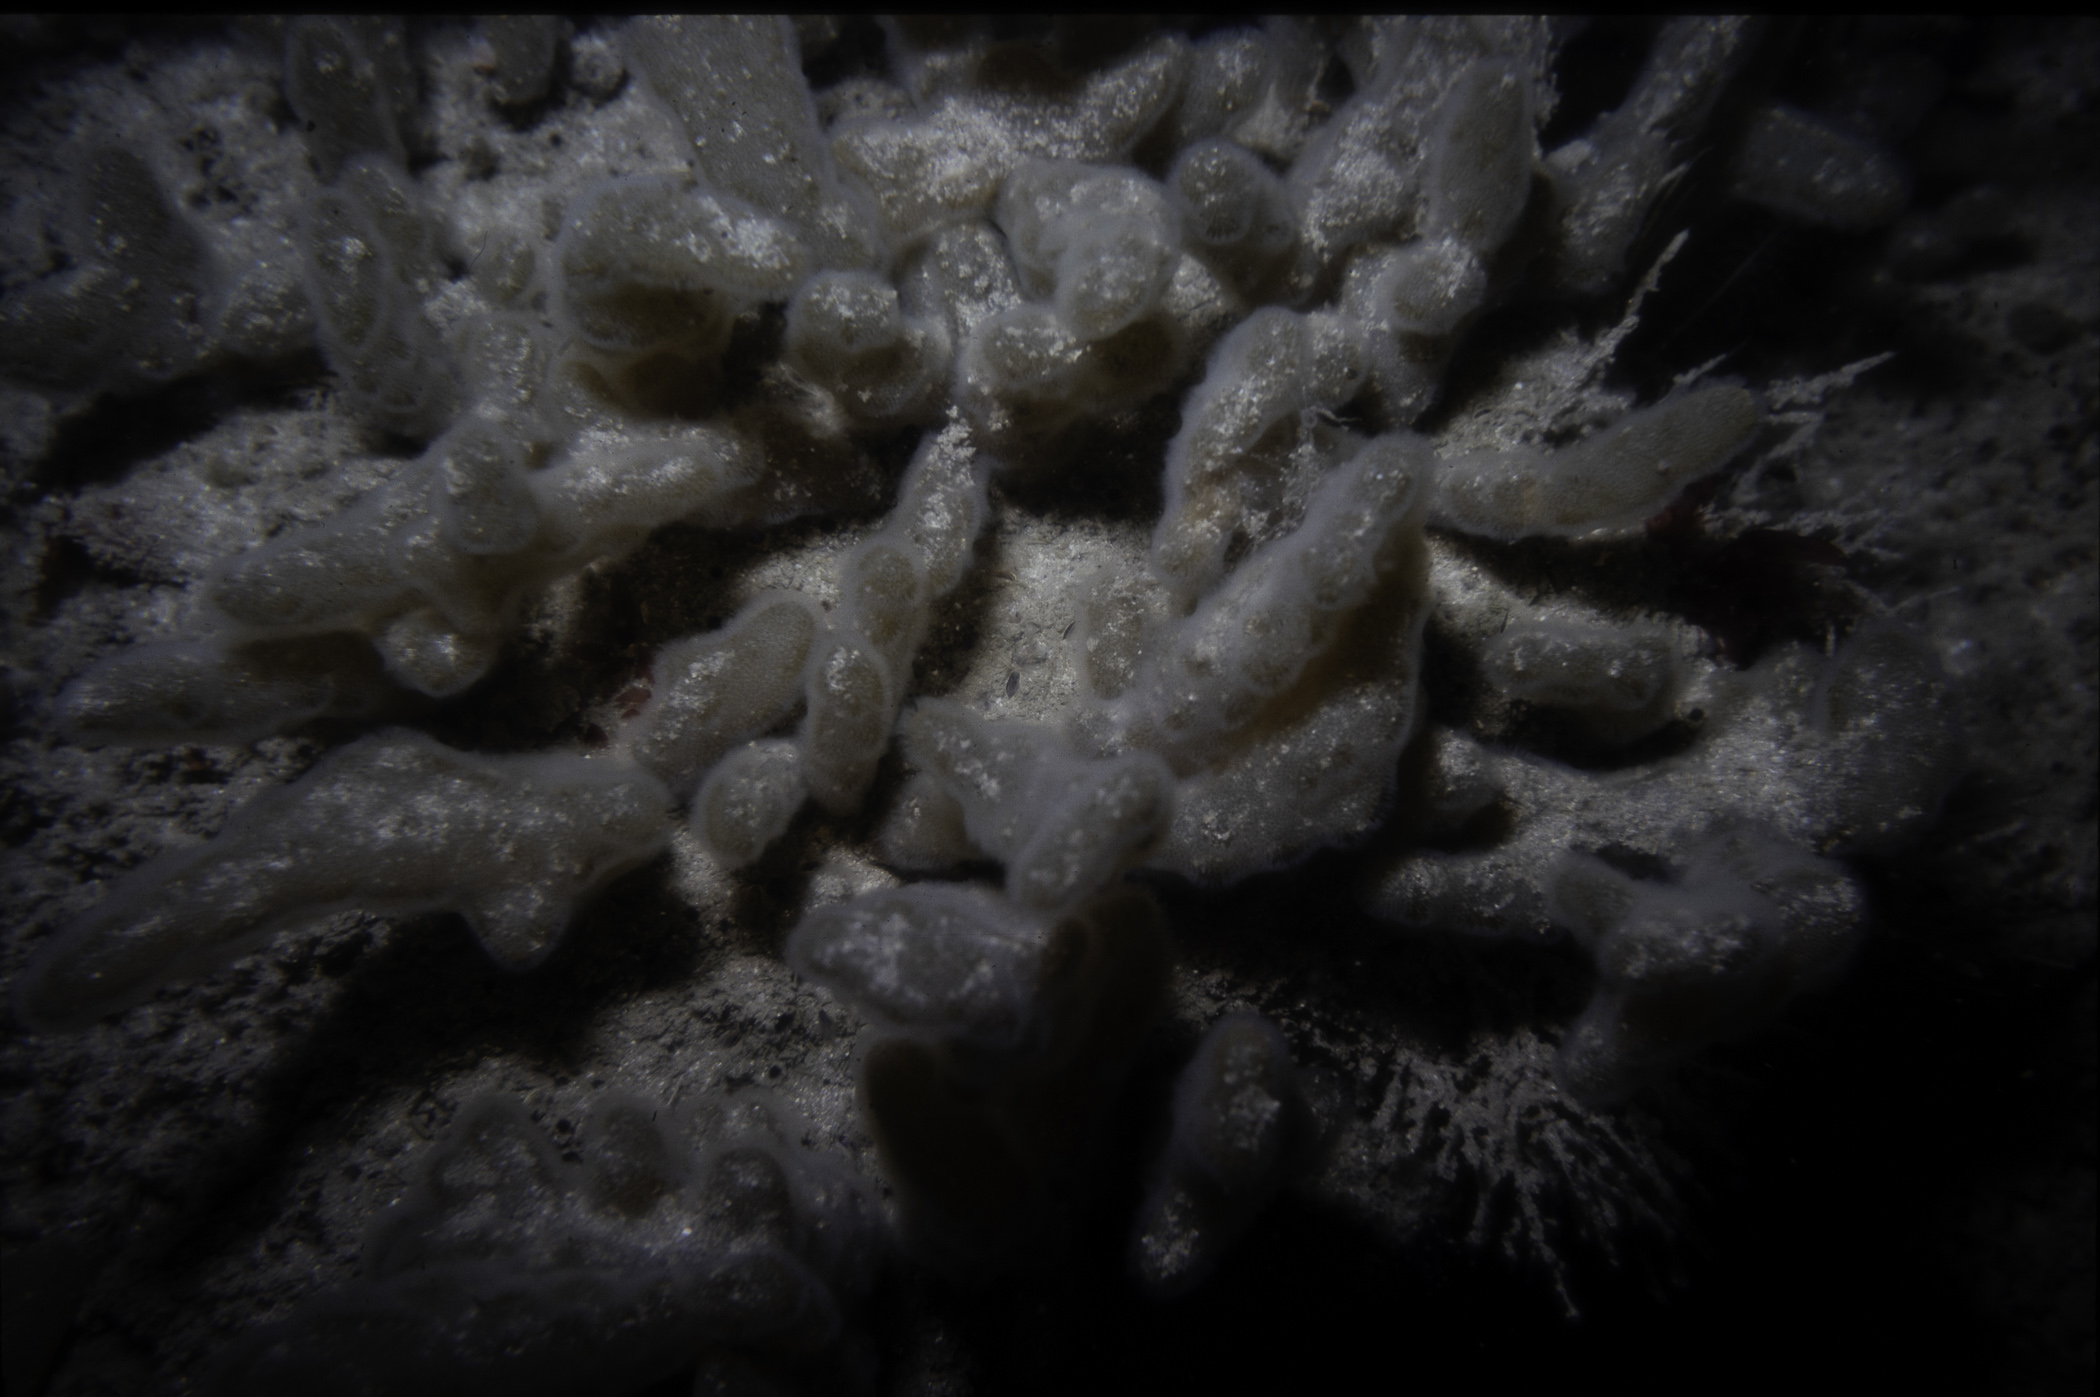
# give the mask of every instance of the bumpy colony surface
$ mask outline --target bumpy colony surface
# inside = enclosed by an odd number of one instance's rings
[[[951,1268],[1019,1264],[1078,1194],[1117,1088],[1163,1014],[1207,1028],[1181,1077],[1128,1253],[1144,1288],[1169,1295],[1198,1284],[1288,1178],[1316,1176],[1335,1129],[1276,1022],[1176,998],[1172,925],[1152,889],[1222,886],[1360,848],[1361,906],[1395,931],[1578,945],[1595,966],[1588,1008],[1541,1026],[1566,1130],[1612,1131],[1612,1109],[1710,1043],[1751,1032],[1842,971],[1866,921],[1849,856],[1893,849],[1925,827],[1962,765],[1930,649],[1890,622],[1726,664],[1666,600],[1531,583],[1528,559],[1623,561],[1683,490],[1772,449],[1777,408],[1765,387],[1692,371],[1647,404],[1604,384],[1618,330],[1566,342],[1503,398],[1441,416],[1453,352],[1490,311],[1633,293],[1628,256],[1758,42],[1757,24],[1720,18],[1667,23],[1622,104],[1546,153],[1562,30],[1543,20],[1388,21],[1335,29],[1287,19],[1186,35],[1087,23],[1013,34],[931,20],[870,29],[730,18],[642,19],[578,35],[556,21],[504,18],[427,40],[383,19],[301,19],[244,36],[290,104],[284,197],[236,223],[198,221],[172,200],[154,150],[90,141],[59,214],[73,262],[0,302],[8,372],[59,393],[126,395],[313,348],[327,367],[320,416],[380,467],[295,520],[222,487],[234,524],[188,564],[167,620],[63,676],[53,721],[79,747],[252,744],[286,732],[333,750],[42,936],[14,988],[21,1019],[51,1035],[109,1021],[328,915],[457,913],[503,967],[538,966],[595,894],[636,868],[717,910],[815,848],[850,875],[810,883],[762,974],[798,973],[850,1025],[860,1125],[791,1071],[771,1098],[710,1083],[697,1108],[606,1096],[565,1156],[500,1088],[470,1099],[363,1247],[363,1277],[281,1316],[222,1365],[228,1390],[448,1390],[463,1368],[515,1390],[648,1382],[726,1344],[762,1365],[825,1362],[887,1239]],[[580,588],[662,564],[668,524],[737,560],[709,628],[647,636],[646,655],[527,741],[474,742],[469,721],[529,652],[561,654]],[[1730,196],[1833,227],[1873,226],[1903,208],[1902,172],[1868,137],[1777,104],[1744,124]],[[1434,656],[1572,737],[1580,765],[1426,706]],[[1096,459],[1159,475],[1150,518],[1107,507]],[[568,111],[602,139],[549,149],[519,135]]]

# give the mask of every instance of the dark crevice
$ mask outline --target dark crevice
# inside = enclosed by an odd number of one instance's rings
[[[61,535],[48,542],[40,561],[32,615],[39,622],[50,620],[62,603],[76,595],[92,582],[99,581],[115,586],[139,586],[144,579],[131,571],[110,566],[98,560],[74,537]]]
[[[45,488],[77,488],[119,480],[133,468],[211,430],[226,414],[243,405],[266,407],[287,406],[328,376],[318,353],[310,351],[272,364],[244,364],[222,367],[209,375],[181,380],[131,396],[103,395],[89,409],[63,419],[40,468],[38,484]]]
[[[816,92],[850,79],[888,77],[887,38],[879,23],[870,14],[854,13],[826,17],[835,24],[835,32],[825,36],[828,40],[820,45],[810,43],[810,32],[815,26],[802,26],[804,38],[803,73],[811,91]]]
[[[1598,118],[1620,107],[1645,64],[1657,22],[1645,16],[1606,15],[1593,18],[1561,49],[1553,74],[1561,98],[1549,123],[1539,134],[1539,148],[1547,153],[1590,130]]]

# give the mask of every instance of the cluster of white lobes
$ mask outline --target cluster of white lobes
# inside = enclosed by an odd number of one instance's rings
[[[628,24],[628,61],[692,137],[693,175],[614,178],[574,198],[551,244],[522,231],[484,246],[470,275],[487,308],[442,336],[420,307],[444,271],[399,139],[384,25],[304,19],[289,29],[287,87],[324,181],[306,221],[306,290],[344,402],[373,427],[431,442],[421,459],[337,517],[231,557],[202,584],[196,638],[119,653],[68,688],[64,718],[82,741],[243,740],[318,716],[373,713],[402,688],[443,698],[485,675],[529,598],[556,578],[621,555],[666,520],[749,527],[819,508],[866,430],[924,429],[887,521],[846,558],[833,610],[792,592],[762,594],[720,630],[662,648],[646,705],[601,753],[472,756],[398,728],[361,738],[237,815],[214,842],[143,867],[47,949],[22,981],[21,1012],[43,1028],[81,1025],[252,947],[279,924],[326,909],[457,910],[507,967],[544,958],[583,896],[663,849],[678,811],[725,867],[755,861],[809,800],[840,814],[859,808],[896,733],[912,773],[879,827],[878,852],[910,874],[997,860],[1004,889],[926,881],[816,911],[793,935],[787,955],[882,1029],[864,1077],[872,1123],[918,1239],[932,1253],[981,1257],[1018,1245],[1057,1190],[1163,995],[1169,954],[1156,908],[1121,876],[1135,867],[1218,885],[1362,839],[1394,812],[1403,748],[1422,741],[1398,818],[1435,833],[1498,803],[1513,813],[1505,844],[1456,853],[1404,847],[1376,870],[1367,903],[1395,920],[1526,935],[1563,927],[1595,950],[1600,989],[1564,1051],[1564,1086],[1581,1102],[1609,1105],[1688,1050],[1755,1023],[1841,965],[1861,922],[1858,887],[1828,856],[1884,844],[1928,816],[1952,760],[1927,660],[1892,632],[1872,631],[1830,660],[1796,651],[1739,676],[1713,670],[1663,631],[1446,586],[1435,534],[1619,539],[1757,436],[1759,400],[1739,385],[1688,386],[1569,447],[1438,457],[1409,427],[1434,398],[1455,336],[1510,284],[1512,234],[1550,207],[1527,252],[1563,290],[1609,284],[1645,212],[1748,43],[1728,20],[1672,25],[1624,108],[1550,163],[1535,146],[1551,46],[1545,26],[1499,22],[1383,30],[1352,98],[1316,128],[1306,117],[1323,48],[1297,24],[1150,40],[1060,85],[996,80],[997,48],[891,42],[904,96],[820,126],[786,22],[691,17]],[[1062,726],[987,721],[948,699],[905,700],[932,606],[967,573],[996,473],[1054,463],[1062,432],[1191,383],[1165,463],[1165,506],[1141,572],[1092,578],[1079,598],[1084,690]],[[1134,1255],[1146,1282],[1167,1291],[1198,1277],[1277,1180],[1295,1120],[1288,1050],[1268,1025],[1228,1020],[1197,1054]],[[1417,682],[1431,610],[1500,607],[1482,667],[1512,695],[1572,710],[1615,739],[1655,730],[1690,685],[1706,685],[1707,731],[1688,753],[1602,777],[1424,729]],[[696,424],[662,409],[707,390],[740,314],[785,302],[784,348],[761,393]],[[1755,811],[1714,794],[1745,768],[1784,790]],[[1146,140],[1176,151],[1157,181],[1125,161]],[[1596,854],[1629,847],[1666,875],[1635,877]],[[1367,439],[1334,424],[1351,402],[1387,430]]]

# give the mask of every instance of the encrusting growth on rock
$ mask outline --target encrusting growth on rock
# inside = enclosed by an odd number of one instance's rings
[[[363,1279],[307,1298],[229,1351],[219,1391],[635,1390],[701,1363],[836,1378],[891,1223],[844,1148],[889,1186],[907,1253],[956,1273],[1024,1268],[1098,1192],[1126,1074],[1167,1076],[1146,1038],[1170,1014],[1191,1042],[1125,1258],[1146,1295],[1178,1296],[1211,1275],[1278,1192],[1331,1165],[1309,1101],[1340,1050],[1269,1000],[1176,974],[1167,908],[1320,859],[1390,932],[1578,945],[1595,981],[1521,1029],[1524,1083],[1573,1136],[1711,1045],[1754,1032],[1844,971],[1867,927],[1858,870],[1923,834],[1966,765],[1937,655],[1892,617],[1843,615],[1730,668],[1714,657],[1657,542],[1735,471],[1771,462],[1807,391],[1691,372],[1631,388],[1602,381],[1681,234],[1608,334],[1577,333],[1700,152],[1716,148],[1714,193],[1808,228],[1872,229],[1902,214],[1912,182],[1874,135],[1829,113],[1731,97],[1764,29],[1738,17],[1666,21],[1620,103],[1547,152],[1566,26],[1529,18],[1274,20],[1189,34],[1091,21],[898,19],[840,34],[817,18],[670,16],[606,24],[522,16],[430,25],[316,16],[259,26],[295,172],[263,231],[234,232],[171,181],[166,151],[83,137],[38,242],[51,261],[0,298],[0,372],[71,411],[301,354],[325,436],[214,477],[152,604],[104,611],[37,700],[54,745],[328,744],[314,766],[55,918],[14,982],[18,1015],[39,1034],[84,1028],[332,912],[457,913],[499,966],[538,966],[610,881],[652,862],[705,967],[829,1006],[779,1091],[829,1103],[820,1129],[744,1082],[661,1104],[612,1090],[558,1147],[506,1088],[468,1099],[364,1246]],[[1502,379],[1450,367],[1532,331],[1508,306],[1558,319]],[[1393,1082],[1382,1132],[1414,1078],[1365,1054],[1337,1070]],[[456,28],[472,61],[421,51]],[[124,500],[150,535],[171,507]]]
[[[233,958],[289,917],[350,905],[402,912],[441,908],[463,913],[493,959],[517,969],[535,964],[553,950],[579,899],[618,873],[653,856],[668,835],[670,802],[661,784],[639,771],[601,760],[556,753],[491,758],[453,751],[419,734],[393,730],[351,745],[305,777],[248,805],[211,844],[150,863],[48,948],[19,988],[19,1009],[30,1022],[47,1027],[79,1025],[136,1000],[170,978]]]

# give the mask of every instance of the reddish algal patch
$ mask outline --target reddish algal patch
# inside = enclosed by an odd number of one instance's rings
[[[647,704],[654,691],[649,675],[645,673],[625,684],[615,696],[613,702],[623,719],[631,719],[637,716]]]

